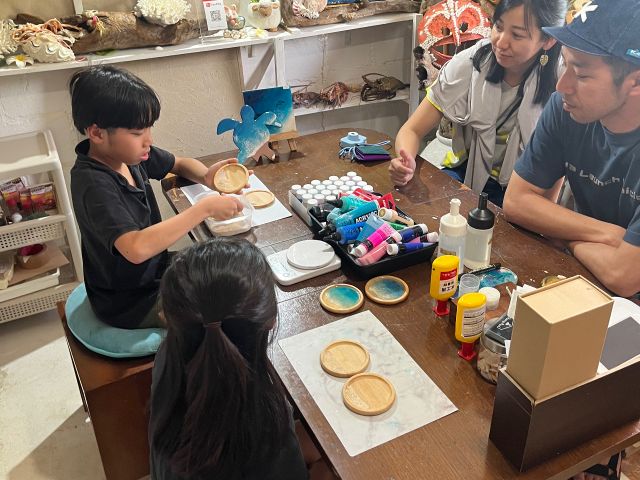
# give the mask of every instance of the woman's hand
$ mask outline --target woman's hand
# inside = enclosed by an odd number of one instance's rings
[[[412,179],[416,168],[415,158],[407,153],[404,149],[400,149],[400,157],[392,159],[389,168],[390,177],[393,183],[398,186],[404,186]]]

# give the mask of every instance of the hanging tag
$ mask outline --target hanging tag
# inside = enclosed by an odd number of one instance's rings
[[[224,4],[222,0],[203,0],[203,4],[208,31],[223,30],[227,28],[226,15],[224,9]]]

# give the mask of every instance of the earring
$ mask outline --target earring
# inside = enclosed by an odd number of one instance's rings
[[[540,56],[539,61],[540,65],[543,67],[548,63],[549,59],[549,57],[546,50],[544,50],[542,55]]]

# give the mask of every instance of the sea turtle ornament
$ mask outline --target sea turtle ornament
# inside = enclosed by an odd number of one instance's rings
[[[241,122],[230,118],[222,119],[217,126],[217,134],[219,135],[230,130],[233,130],[233,141],[239,150],[237,158],[240,163],[244,163],[249,158],[253,158],[258,162],[262,155],[273,161],[275,158],[275,153],[268,145],[270,133],[266,125],[272,125],[278,127],[282,126],[277,121],[277,117],[275,113],[271,112],[265,112],[256,119],[254,110],[250,105],[245,105],[240,109]]]

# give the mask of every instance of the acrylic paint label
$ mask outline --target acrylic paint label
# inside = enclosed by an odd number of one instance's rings
[[[461,333],[462,337],[467,338],[475,337],[479,336],[482,332],[485,321],[485,317],[486,305],[482,305],[481,307],[475,308],[471,308],[464,310],[462,320],[462,331]]]
[[[456,288],[456,283],[457,269],[452,269],[454,270],[440,272],[439,283],[439,289],[438,294],[441,295],[446,294],[455,290]]]

